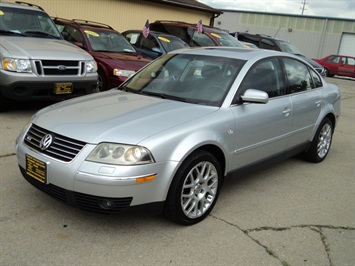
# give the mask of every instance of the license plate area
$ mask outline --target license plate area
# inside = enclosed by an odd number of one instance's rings
[[[71,94],[73,91],[73,84],[71,83],[55,83],[54,86],[54,94]]]
[[[47,182],[47,165],[46,163],[31,156],[27,154],[26,155],[26,173],[33,178],[44,184]]]

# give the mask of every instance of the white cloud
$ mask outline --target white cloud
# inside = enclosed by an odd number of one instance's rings
[[[301,15],[303,10],[303,15],[316,16],[355,19],[355,0],[263,0],[214,0],[200,0],[198,1],[217,9],[232,10],[241,10],[276,13],[291,14]]]

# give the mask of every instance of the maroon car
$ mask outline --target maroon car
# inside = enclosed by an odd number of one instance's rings
[[[69,20],[61,18],[53,18],[53,20],[60,31],[66,40],[75,44],[85,50],[93,56],[98,66],[98,87],[100,91],[103,91],[118,86],[137,71],[152,60],[139,54],[131,44],[118,32],[108,25],[101,23],[85,20],[81,20],[77,19]]]
[[[355,57],[350,56],[338,55],[330,55],[320,59],[312,59],[322,65],[325,68],[326,74],[329,77],[335,76],[334,75],[351,77],[355,78]]]

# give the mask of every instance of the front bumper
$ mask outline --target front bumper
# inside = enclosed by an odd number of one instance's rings
[[[171,181],[178,163],[169,161],[147,165],[127,166],[107,165],[85,161],[86,156],[93,150],[94,145],[86,145],[76,158],[69,163],[61,162],[31,149],[23,142],[23,135],[17,139],[16,152],[19,166],[22,174],[27,181],[37,188],[63,202],[80,208],[97,212],[119,212],[124,211],[133,206],[137,206],[149,204],[163,204],[166,198]],[[46,165],[46,180],[44,184],[27,173],[26,168],[26,154],[42,162]],[[147,176],[156,173],[156,178],[152,181],[141,183],[136,183],[136,179],[143,176]]]

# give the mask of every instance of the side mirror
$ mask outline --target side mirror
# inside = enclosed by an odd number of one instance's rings
[[[269,97],[267,93],[263,91],[253,89],[249,89],[245,91],[245,92],[241,97],[242,101],[245,102],[257,103],[261,103],[265,104],[268,103]]]

